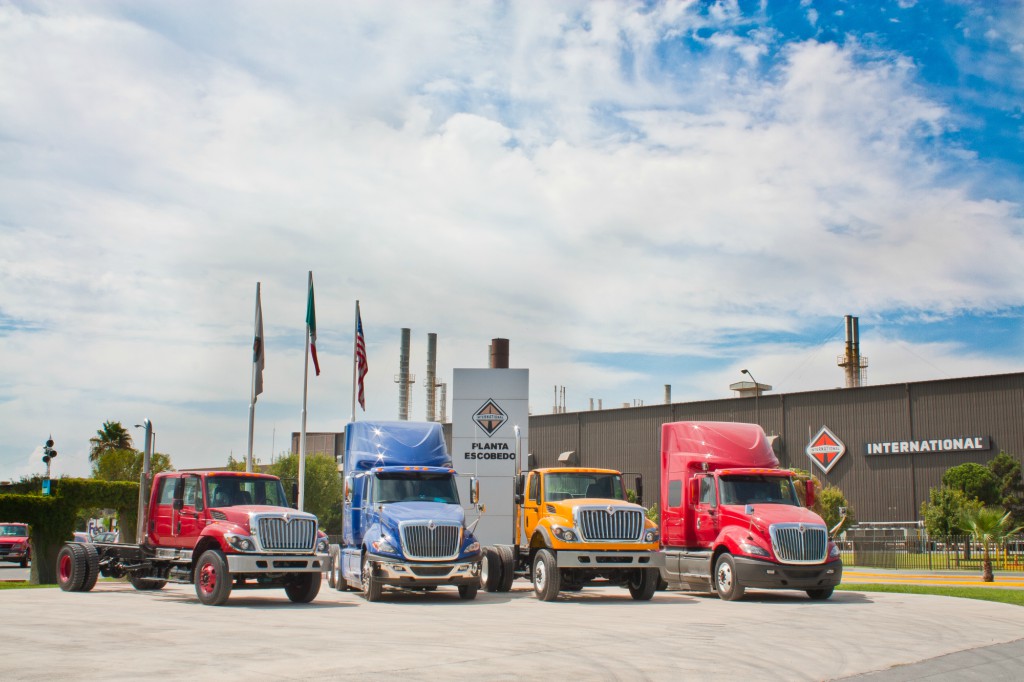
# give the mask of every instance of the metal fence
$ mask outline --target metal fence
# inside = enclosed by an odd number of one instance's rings
[[[984,553],[983,544],[966,535],[937,538],[930,537],[922,528],[855,528],[848,530],[837,544],[842,552],[844,563],[850,566],[899,569],[952,570],[981,570]],[[994,570],[1024,571],[1024,535],[1013,536],[1003,543],[989,545],[989,554]]]

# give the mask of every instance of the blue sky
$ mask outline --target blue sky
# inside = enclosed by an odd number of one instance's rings
[[[105,420],[155,423],[158,447],[180,467],[216,466],[246,450],[254,283],[262,282],[267,355],[266,388],[256,407],[255,450],[264,461],[285,449],[301,415],[306,272],[315,276],[322,376],[310,379],[308,429],[339,432],[350,413],[352,309],[359,298],[368,342],[367,418],[396,418],[399,329],[412,328],[412,417],[423,418],[426,335],[438,333],[438,380],[450,382],[453,368],[486,366],[490,338],[509,337],[511,365],[530,368],[532,412],[550,412],[554,386],[566,386],[567,409],[659,402],[668,383],[675,401],[726,398],[744,367],[779,393],[842,386],[843,315],[857,315],[872,385],[1024,370],[1024,238],[1024,10],[1019,2],[834,2],[122,2],[54,3],[0,2],[0,377],[0,481],[42,471],[41,445],[51,432],[58,444],[55,474],[85,475],[88,440]]]

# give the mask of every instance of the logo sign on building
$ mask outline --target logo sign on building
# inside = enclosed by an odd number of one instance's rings
[[[487,436],[493,436],[498,429],[507,421],[508,416],[493,399],[488,399],[485,403],[473,416],[475,422]]]
[[[846,451],[846,446],[827,426],[823,426],[816,436],[812,438],[806,449],[807,455],[823,473],[827,474],[834,466]]]
[[[986,436],[958,436],[951,438],[929,439],[919,440],[870,442],[866,444],[866,455],[882,455],[964,451],[979,450],[987,450],[991,448],[990,438]]]

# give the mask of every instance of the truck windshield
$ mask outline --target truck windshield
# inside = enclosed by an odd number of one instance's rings
[[[27,527],[19,525],[4,525],[0,527],[0,535],[8,536],[27,537]]]
[[[720,493],[721,504],[728,505],[742,505],[760,503],[766,503],[792,505],[798,506],[799,504],[791,479],[783,476],[739,475],[721,478]]]
[[[451,504],[459,504],[459,499],[454,477],[449,474],[429,474],[419,473],[413,477],[407,474],[378,473],[374,477],[372,485],[372,501],[379,504],[415,501],[421,501]]]
[[[572,473],[548,473],[544,479],[544,501],[559,501],[567,499],[613,499],[620,500],[624,499],[620,475],[615,474],[576,472]]]
[[[265,505],[283,507],[288,506],[281,481],[275,478],[250,477],[238,476],[211,476],[206,479],[207,497],[210,506],[217,507],[226,507],[240,505]]]

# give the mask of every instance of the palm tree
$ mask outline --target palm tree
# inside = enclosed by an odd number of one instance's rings
[[[983,582],[993,582],[994,578],[989,547],[990,543],[999,543],[1003,541],[1009,536],[1021,532],[1023,527],[1009,528],[1011,514],[1000,509],[988,507],[965,510],[960,521],[961,528],[968,533],[976,541],[983,544]]]
[[[90,438],[91,448],[89,458],[91,462],[95,462],[103,453],[114,450],[127,450],[132,449],[132,439],[130,433],[124,428],[120,422],[106,421],[95,437]]]

